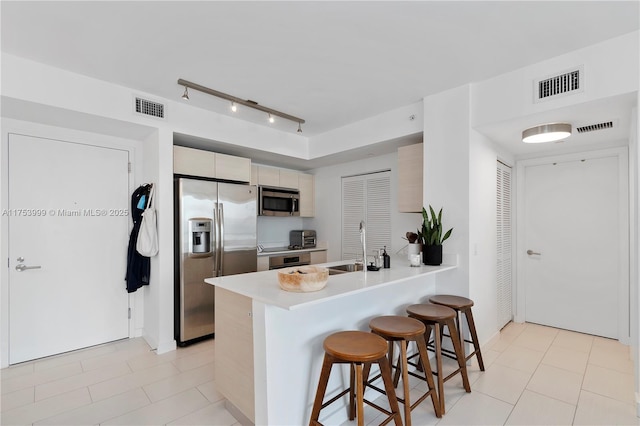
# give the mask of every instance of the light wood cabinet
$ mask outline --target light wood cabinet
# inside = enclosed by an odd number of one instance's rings
[[[269,256],[258,256],[257,261],[257,270],[258,272],[262,271],[266,271],[269,270]]]
[[[216,387],[227,399],[253,422],[255,423],[255,407],[254,374],[252,300],[248,297],[215,286],[215,334],[216,344],[214,369],[216,381]]]
[[[295,189],[299,189],[299,174],[298,172],[282,169],[280,171],[280,179],[279,186],[283,188]]]
[[[174,174],[230,180],[242,182],[250,182],[251,178],[251,159],[240,157],[217,153],[179,146],[173,146],[174,168]]]
[[[278,187],[280,186],[280,169],[271,167],[262,166],[258,166],[258,184],[260,185]]]
[[[300,196],[300,217],[313,217],[315,214],[315,195],[314,176],[309,174],[300,173],[298,177]]]
[[[398,190],[397,194],[398,200],[398,212],[421,212],[423,205],[423,144],[416,144],[398,148]]]
[[[178,146],[174,146],[173,152],[174,168],[174,173],[177,174],[215,178],[216,176],[215,159],[216,153]]]
[[[313,264],[320,264],[327,263],[327,252],[326,250],[322,250],[320,251],[314,251],[310,252],[310,263]]]
[[[258,167],[260,166],[255,165],[251,165],[251,177],[250,184],[253,185],[257,185],[259,184],[258,177]]]
[[[215,156],[215,173],[217,178],[221,179],[245,182],[250,182],[251,178],[251,159],[240,157],[216,153]]]

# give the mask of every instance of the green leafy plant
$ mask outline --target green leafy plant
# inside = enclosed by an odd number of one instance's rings
[[[418,230],[418,240],[424,245],[442,245],[443,242],[449,238],[454,228],[449,229],[443,236],[442,225],[442,207],[437,216],[430,204],[428,212],[423,206],[422,212],[423,220],[421,229]]]

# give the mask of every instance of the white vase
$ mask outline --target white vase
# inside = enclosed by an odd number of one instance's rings
[[[408,246],[408,258],[412,257],[410,256],[413,255],[419,255],[421,251],[421,244],[415,243],[409,243]]]

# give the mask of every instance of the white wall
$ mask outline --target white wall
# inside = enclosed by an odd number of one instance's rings
[[[625,35],[534,64],[530,66],[485,80],[475,85],[473,107],[473,126],[477,127],[567,106],[580,104],[594,100],[637,91],[639,83],[639,31]],[[550,101],[534,102],[534,80],[567,71],[577,66],[584,66],[584,91]]]
[[[2,188],[1,209],[6,209],[8,204],[8,172],[7,168],[8,160],[7,155],[8,137],[9,133],[16,133],[79,143],[83,143],[129,150],[133,167],[130,185],[131,191],[144,181],[144,149],[138,141],[107,135],[80,131],[64,128],[44,125],[31,122],[3,118],[1,122],[0,177]],[[0,275],[0,367],[6,367],[8,362],[9,320],[9,306],[8,269],[2,268]],[[130,328],[130,333],[133,337],[142,335],[144,296],[139,290],[130,296],[130,305],[132,309],[132,322]],[[9,258],[9,248],[7,239],[8,231],[8,222],[7,217],[3,216],[0,221],[1,247],[0,258]],[[122,255],[126,256],[127,247],[123,247]],[[123,275],[122,287],[124,292],[125,284]]]
[[[421,215],[416,213],[399,213],[397,209],[397,153],[384,155],[312,170],[311,173],[315,175],[315,217],[311,219],[305,219],[305,226],[316,229],[319,241],[328,241],[328,261],[341,260],[341,242],[342,238],[341,221],[342,191],[342,177],[391,169],[391,225],[392,247],[388,251],[394,253],[404,247],[408,242],[401,238],[409,231],[414,231],[421,225]]]

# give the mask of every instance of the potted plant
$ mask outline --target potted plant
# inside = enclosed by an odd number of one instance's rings
[[[434,209],[429,205],[429,212],[423,206],[422,213],[423,219],[422,226],[418,233],[420,242],[422,243],[422,249],[423,263],[427,265],[440,265],[442,262],[442,243],[449,238],[452,232],[453,228],[449,229],[446,233],[443,234],[442,221],[442,207],[436,217]]]
[[[409,260],[411,255],[419,255],[421,250],[422,245],[419,239],[419,234],[414,232],[407,232],[404,238],[409,242],[408,247],[408,254]]]

